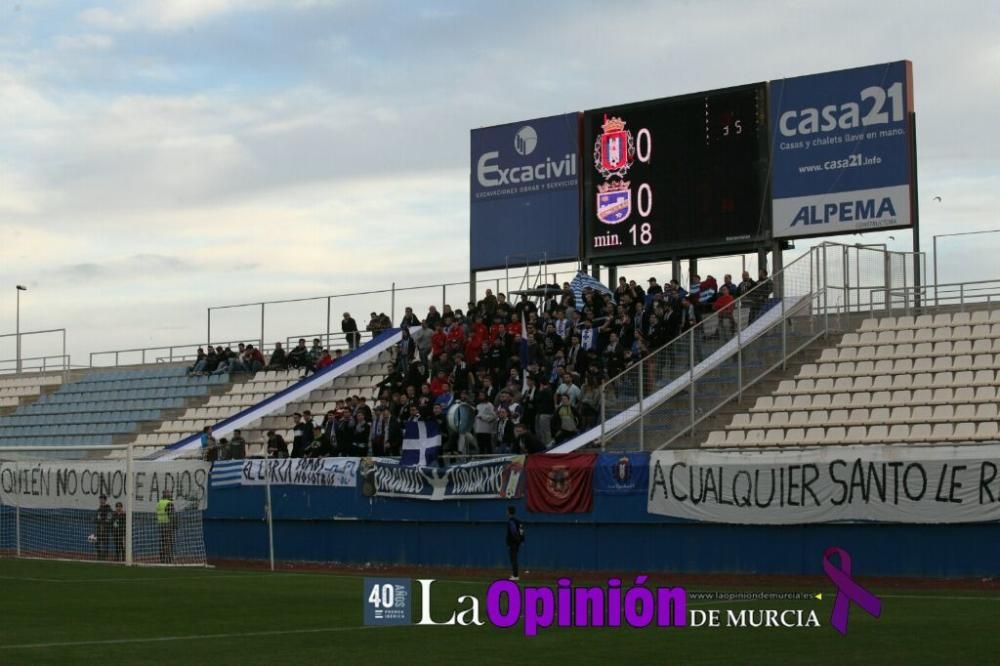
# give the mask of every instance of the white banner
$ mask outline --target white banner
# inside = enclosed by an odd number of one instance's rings
[[[271,485],[300,485],[342,487],[357,487],[357,476],[361,459],[357,457],[326,457],[328,458],[292,459],[253,459],[217,462],[213,465],[211,475],[211,485],[212,489],[242,486],[265,485],[269,474]]]
[[[112,506],[118,501],[125,503],[126,484],[126,462],[122,461],[0,461],[0,504],[28,508],[97,509],[100,495],[105,495]],[[171,493],[178,509],[207,508],[207,491],[210,464],[199,461],[134,461],[134,510],[146,512],[155,511],[156,504],[167,490]]]
[[[654,452],[651,457],[647,506],[649,513],[694,520],[743,524],[793,524],[838,521],[874,521],[912,523],[956,523],[1000,520],[1000,445],[968,446],[842,446],[796,451],[715,451],[699,450]]]

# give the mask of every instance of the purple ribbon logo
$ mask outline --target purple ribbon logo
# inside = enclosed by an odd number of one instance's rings
[[[837,588],[837,594],[831,616],[831,625],[842,634],[846,636],[850,605],[852,601],[858,605],[871,616],[878,618],[881,614],[881,603],[880,599],[854,581],[851,577],[852,564],[850,555],[843,549],[831,546],[825,550],[823,558],[823,567],[826,574]],[[833,563],[830,558],[834,555],[839,555],[839,567]]]

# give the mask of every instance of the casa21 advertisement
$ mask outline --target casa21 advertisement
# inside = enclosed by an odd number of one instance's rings
[[[915,177],[913,142],[913,100],[912,65],[908,60],[780,80],[770,83],[770,119],[772,142],[773,237],[780,238],[831,235],[910,227],[914,216],[912,200]]]

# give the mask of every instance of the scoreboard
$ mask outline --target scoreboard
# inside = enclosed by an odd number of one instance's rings
[[[768,239],[770,232],[770,201],[768,193],[768,144],[766,83],[590,110],[583,115],[583,211],[584,255],[593,260],[663,256],[684,251],[745,247]]]

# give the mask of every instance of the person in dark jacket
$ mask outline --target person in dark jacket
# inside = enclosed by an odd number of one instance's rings
[[[524,543],[525,539],[524,532],[524,527],[520,520],[515,517],[516,510],[513,505],[507,507],[507,520],[505,532],[505,538],[508,549],[512,572],[510,579],[515,581],[519,580],[519,576],[518,555],[520,546]]]
[[[342,332],[345,334],[349,350],[355,350],[360,344],[360,335],[356,321],[352,318],[348,312],[344,312],[341,324]]]
[[[266,449],[268,458],[288,458],[288,449],[287,444],[283,437],[270,429],[267,433],[267,440]]]
[[[125,555],[126,521],[127,517],[124,511],[122,502],[117,502],[111,520],[111,529],[115,547],[115,559],[120,562],[125,560]]]
[[[267,367],[268,370],[284,370],[287,366],[287,358],[286,353],[280,342],[276,342],[275,348],[270,357]]]
[[[531,433],[526,423],[517,423],[515,426],[515,441],[514,452],[517,453],[531,454],[540,453],[545,451],[545,447],[535,435]]]
[[[101,494],[99,498],[99,506],[96,512],[95,519],[95,524],[96,546],[98,558],[102,560],[107,559],[111,536],[112,508],[108,505],[106,495]]]

